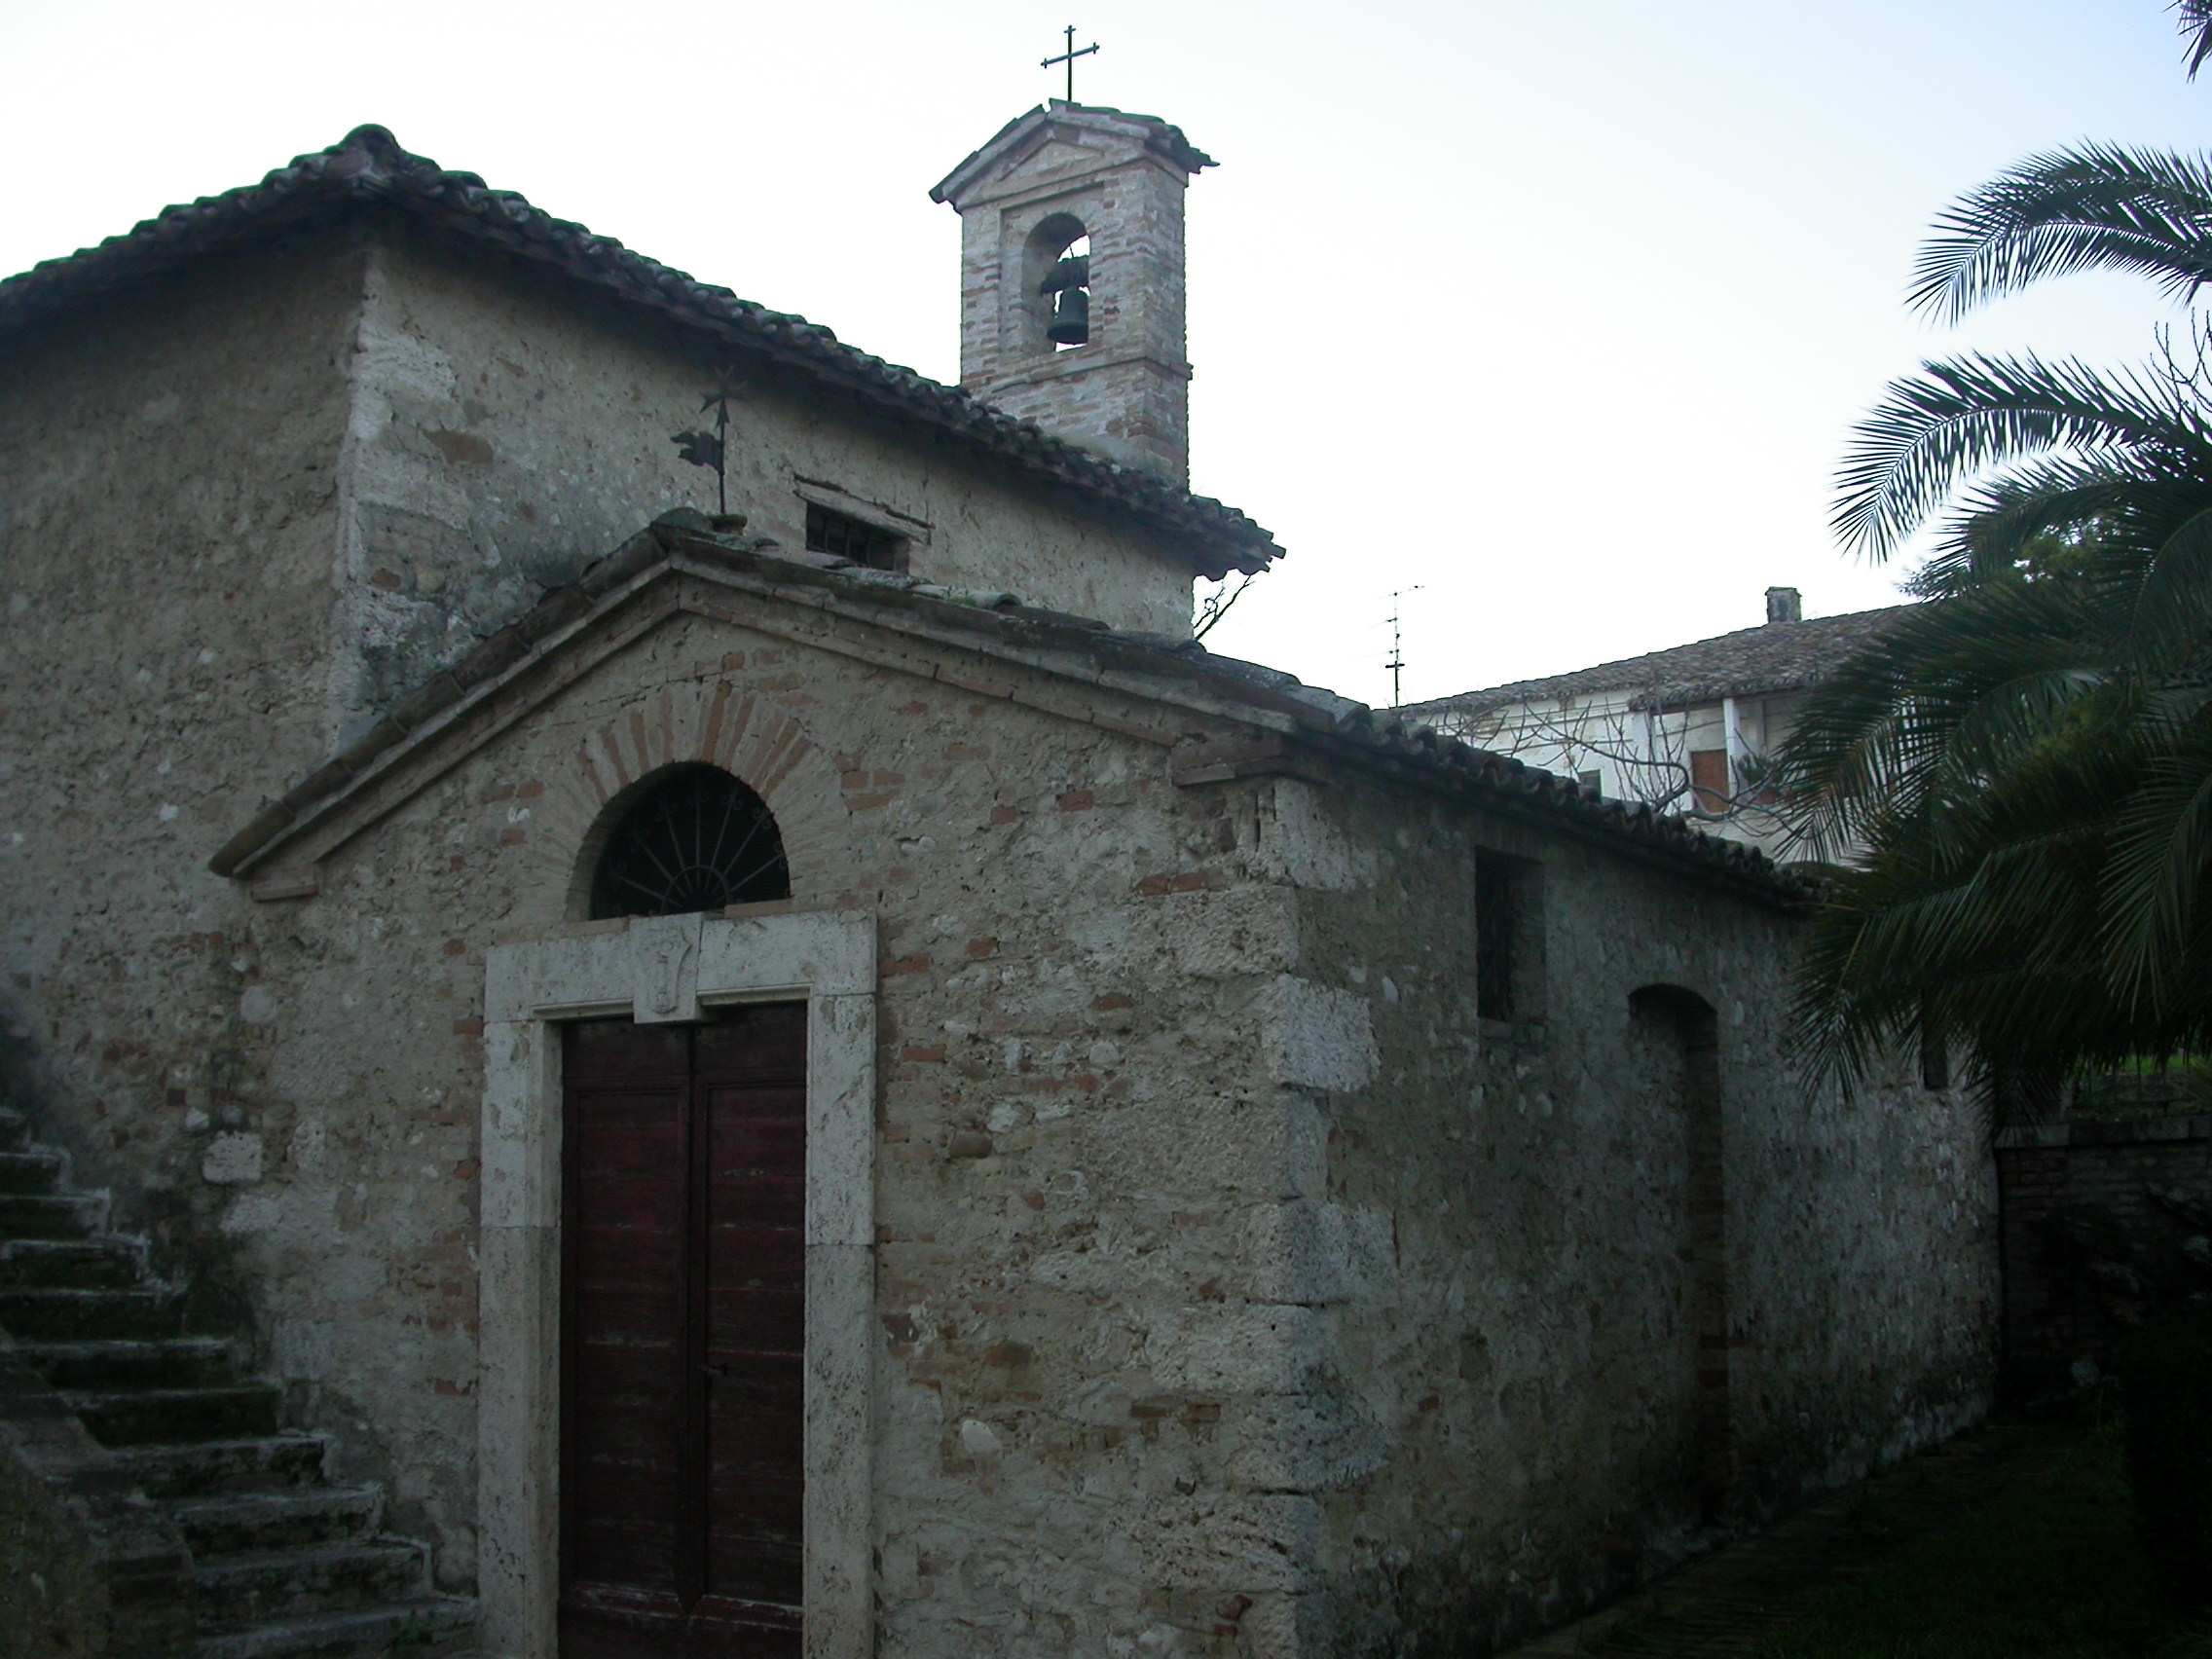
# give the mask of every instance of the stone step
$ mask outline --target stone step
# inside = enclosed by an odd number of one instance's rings
[[[172,1501],[167,1507],[197,1557],[285,1549],[303,1545],[363,1539],[377,1532],[383,1517],[383,1493],[378,1487],[304,1487],[273,1492],[232,1493]]]
[[[475,1624],[474,1603],[444,1597],[387,1604],[367,1609],[276,1620],[237,1631],[202,1636],[191,1659],[384,1659],[394,1652],[427,1655],[451,1650],[441,1638],[461,1636]]]
[[[114,1339],[80,1342],[51,1341],[18,1342],[14,1352],[56,1388],[94,1391],[116,1391],[137,1388],[182,1388],[226,1384],[237,1381],[237,1349],[229,1339],[214,1337],[180,1337],[150,1341]]]
[[[30,1145],[30,1129],[27,1117],[19,1111],[10,1108],[0,1108],[0,1151],[23,1151]]]
[[[276,1431],[280,1390],[269,1382],[250,1382],[208,1387],[68,1393],[63,1396],[89,1431],[105,1446],[239,1440],[272,1435]]]
[[[103,1338],[155,1339],[182,1334],[183,1296],[174,1286],[156,1284],[128,1289],[89,1289],[0,1286],[0,1327],[18,1339],[52,1338],[85,1340]]]
[[[306,1614],[340,1611],[422,1598],[427,1594],[427,1556],[423,1546],[403,1539],[371,1539],[197,1559],[194,1567],[195,1604],[202,1630],[215,1631]]]
[[[146,1274],[146,1255],[143,1240],[114,1236],[80,1239],[21,1238],[0,1242],[0,1285],[91,1288],[121,1288],[136,1285]]]
[[[83,1238],[105,1230],[111,1202],[105,1191],[41,1195],[0,1194],[0,1238]]]
[[[42,1195],[55,1193],[62,1185],[67,1160],[61,1152],[48,1148],[31,1147],[21,1150],[0,1152],[0,1194]]]
[[[316,1484],[320,1480],[328,1440],[322,1435],[290,1433],[240,1440],[118,1448],[116,1456],[123,1469],[151,1498],[166,1499],[227,1493],[273,1491]]]

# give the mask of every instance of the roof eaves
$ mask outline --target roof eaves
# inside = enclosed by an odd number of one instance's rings
[[[447,170],[403,149],[387,129],[359,127],[332,149],[302,156],[252,185],[166,209],[129,232],[0,281],[0,331],[33,322],[92,295],[129,284],[248,234],[340,203],[385,201],[457,234],[500,244],[508,251],[657,310],[820,380],[843,386],[876,406],[937,428],[1021,470],[1127,512],[1174,544],[1196,571],[1210,578],[1264,570],[1282,554],[1270,534],[1238,510],[1092,454],[962,391],[841,343],[829,328],[740,299],[728,289],[696,280],[572,222],[555,219],[517,194],[490,189],[476,174]]]
[[[252,818],[210,861],[209,869],[226,876],[245,870],[335,797],[369,779],[410,740],[442,727],[468,704],[560,645],[595,610],[663,567],[689,561],[824,588],[834,600],[918,611],[941,637],[990,638],[994,647],[1041,665],[1078,652],[1122,690],[1157,698],[1170,682],[1189,686],[1215,710],[1237,711],[1272,730],[1291,730],[1339,759],[1427,787],[1471,793],[1488,804],[1530,816],[1790,908],[1810,902],[1810,885],[1751,848],[1713,836],[1642,805],[1599,799],[1567,780],[1309,685],[1283,672],[1208,653],[1198,642],[1113,629],[1102,623],[1024,604],[1012,594],[947,588],[902,573],[866,570],[835,556],[779,550],[771,540],[723,536],[699,512],[683,508],[663,516],[391,708],[378,723]]]

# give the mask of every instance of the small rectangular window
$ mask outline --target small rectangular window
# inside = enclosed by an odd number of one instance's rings
[[[1603,776],[1601,771],[1590,770],[1577,773],[1577,781],[1585,792],[1593,795],[1603,795]]]
[[[805,531],[807,550],[844,557],[868,568],[888,571],[904,569],[906,537],[810,501],[807,507]]]
[[[1534,907],[1534,866],[1510,856],[1478,850],[1475,855],[1475,967],[1477,1013],[1482,1019],[1505,1021],[1534,1017],[1537,1014],[1537,977],[1534,971],[1538,922]]]
[[[1948,1045],[1940,1036],[1923,1032],[1920,1046],[1920,1060],[1923,1088],[1934,1092],[1948,1089],[1952,1084],[1952,1067]]]

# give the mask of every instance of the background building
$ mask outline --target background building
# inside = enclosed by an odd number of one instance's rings
[[[1809,620],[1802,618],[1797,589],[1770,588],[1765,625],[1590,668],[1409,705],[1401,713],[1466,742],[1570,778],[1599,795],[1691,819],[1708,831],[1787,857],[1787,831],[1770,780],[1769,758],[1788,735],[1803,695],[1889,624],[1899,611],[1880,609]]]

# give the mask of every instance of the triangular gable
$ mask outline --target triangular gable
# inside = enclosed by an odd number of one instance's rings
[[[1186,736],[1194,714],[1285,730],[1296,724],[1288,710],[1210,695],[1163,639],[1113,633],[1086,620],[1020,605],[1010,596],[943,588],[820,555],[780,552],[771,541],[719,536],[688,511],[671,513],[400,702],[373,728],[254,817],[209,862],[214,873],[243,878],[320,859],[391,812],[619,652],[680,613],[706,615],[970,690],[1171,748]],[[1115,708],[1099,707],[1099,690],[1113,691]]]
[[[1131,153],[1124,148],[1118,154],[1101,145],[1081,142],[1053,133],[1028,152],[1012,161],[998,175],[1006,183],[1044,181],[1059,175],[1097,171],[1128,159]]]
[[[1048,140],[1090,154],[1089,166],[1114,166],[1145,155],[1190,174],[1216,164],[1191,144],[1180,129],[1157,118],[1055,100],[1020,116],[954,168],[931,193],[933,201],[960,204],[1003,182],[1027,163],[1040,144]]]
[[[1021,604],[1009,595],[956,590],[824,555],[779,551],[771,541],[718,535],[705,516],[687,509],[666,515],[392,708],[383,720],[245,825],[209,863],[216,874],[241,877],[313,862],[380,821],[626,645],[681,612],[708,615],[1171,749],[1169,776],[1186,785],[1266,773],[1362,777],[1456,798],[1767,903],[1796,909],[1813,901],[1811,885],[1746,845],[1704,834],[1681,820],[1588,795],[1577,784],[1304,684],[1288,674],[1211,655],[1195,642],[1136,633]]]

